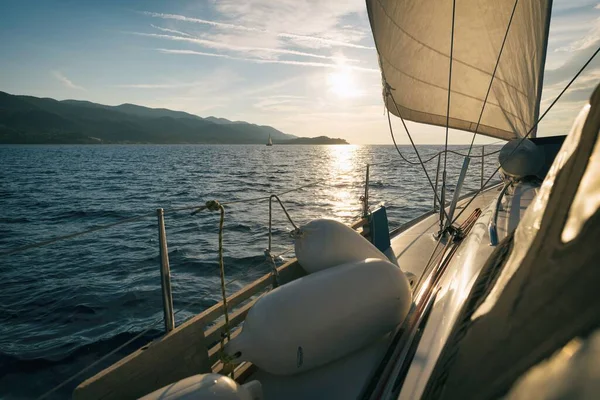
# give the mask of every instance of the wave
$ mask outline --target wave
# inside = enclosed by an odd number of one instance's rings
[[[26,358],[11,354],[0,352],[0,376],[10,373],[32,373],[52,367],[65,364],[70,364],[85,356],[95,355],[99,358],[137,336],[141,332],[123,332],[110,337],[77,347],[70,351],[56,357],[48,358],[42,357]],[[122,357],[140,348],[160,336],[162,332],[158,330],[151,330],[135,340],[116,353],[117,356]],[[72,345],[67,343],[64,347]]]
[[[32,220],[28,219],[30,218],[22,217],[13,218],[7,217],[4,217],[0,218],[0,223],[12,224],[25,223],[31,222]]]
[[[49,219],[53,221],[62,220],[67,220],[87,218],[92,219],[98,218],[99,219],[103,218],[122,219],[127,218],[132,216],[132,214],[120,212],[121,211],[111,210],[69,210],[71,211],[66,211],[53,215]]]

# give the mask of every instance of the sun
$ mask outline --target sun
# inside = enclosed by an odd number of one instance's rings
[[[350,98],[359,97],[362,93],[359,88],[357,81],[351,70],[343,68],[330,73],[327,77],[327,83],[330,92],[341,98]]]

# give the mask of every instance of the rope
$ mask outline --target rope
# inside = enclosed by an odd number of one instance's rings
[[[597,49],[564,88],[549,106],[542,115],[521,140],[517,144],[508,156],[507,159],[509,159],[523,142],[536,129],[538,125],[552,108],[578,77],[585,69],[600,51],[600,46]],[[455,218],[452,222],[453,223],[457,220],[466,209],[483,190],[486,189],[488,184],[495,175],[503,166],[501,163],[499,165],[486,181],[482,187],[477,191]]]
[[[495,151],[483,154],[484,155],[473,155],[469,153],[467,154],[460,153],[456,151],[450,150],[448,150],[449,153],[453,153],[460,156],[474,158],[481,158],[489,156],[500,152],[502,150],[500,149]],[[490,145],[486,145],[484,146],[488,146]]]
[[[410,133],[402,116],[401,115],[400,111],[391,91],[389,86],[386,82],[386,93],[391,99],[394,105],[403,125],[408,137],[417,156],[424,172],[431,188],[439,204],[443,204],[442,203],[439,198],[436,190],[431,180],[423,162]],[[389,109],[387,109],[387,113],[388,121],[390,129],[390,133],[395,147],[399,154],[401,153],[396,143],[393,131],[391,122]],[[446,210],[442,207],[441,212],[447,216]]]
[[[58,385],[38,397],[38,400],[46,398],[51,394],[60,389],[75,379],[123,349],[142,337],[152,330],[157,325],[162,322],[163,322],[164,318],[160,317],[150,324],[146,329],[124,343],[114,349],[89,365],[76,373]],[[244,278],[248,278],[250,270],[252,270],[263,264],[264,260],[259,263],[248,267],[240,276],[225,283],[225,286],[228,286],[239,281]],[[174,312],[174,315],[176,315],[199,304],[210,296],[210,292],[196,300],[188,305],[186,309],[182,308]],[[274,257],[278,258],[292,251],[293,247]],[[260,272],[261,276],[264,272]]]
[[[228,367],[230,363],[225,358],[224,345],[225,335],[229,342],[231,335],[229,320],[226,290],[225,276],[223,252],[223,238],[224,224],[225,210],[222,204],[215,200],[206,202],[205,209],[215,212],[220,212],[218,243],[218,253],[220,277],[221,289],[225,323],[225,334],[221,333],[220,342],[220,354],[225,368]],[[229,369],[233,379],[233,368],[226,368]]]
[[[422,190],[421,188],[417,189],[416,189],[402,195],[391,199],[392,200],[385,200],[386,203],[393,203],[394,201],[402,199],[412,194]]]
[[[299,233],[299,229],[292,219],[288,212],[281,201],[277,195],[273,194],[269,197],[269,213],[268,236],[268,248],[263,252],[270,263],[272,269],[273,281],[272,287],[275,288],[279,286],[279,276],[275,260],[271,252],[272,250],[272,200],[275,199],[277,200],[288,220],[294,228],[293,235],[297,235]]]
[[[157,325],[162,322],[163,322],[164,318],[160,317],[153,322],[144,330],[100,358],[77,372],[73,375],[58,385],[54,387],[37,398],[39,400],[46,398],[51,394],[60,389],[94,367],[105,361],[105,360],[131,344],[145,335],[153,329]],[[211,293],[208,293],[187,307],[190,308],[205,300]],[[242,278],[236,278],[226,283],[227,286],[237,281]],[[174,312],[174,316],[186,309],[182,308]]]
[[[253,198],[236,200],[227,202],[219,203],[223,206],[240,203],[245,203],[254,202],[265,201],[270,199],[271,195],[262,196]],[[324,178],[309,182],[309,183],[286,191],[279,193],[279,197],[280,196],[312,186],[316,185],[321,182],[325,180]],[[196,210],[190,215],[194,215],[199,212],[205,209],[207,206],[199,206],[186,206],[170,210],[173,211],[178,211],[194,209]]]
[[[460,153],[461,150],[468,150],[468,147],[462,149],[452,150],[450,149],[446,150],[442,150],[436,153],[429,158],[422,162],[426,164],[437,157],[445,152],[452,153],[464,157],[479,158],[483,158],[500,152],[501,149],[480,155],[476,155]],[[380,166],[384,165],[393,164],[397,162],[398,161],[387,161],[375,163],[369,163],[369,165],[374,166]],[[505,141],[503,140],[480,146],[478,147],[492,146]],[[418,161],[416,162],[408,160],[408,164],[418,165],[419,163]],[[401,155],[402,160],[406,160],[406,156]]]
[[[282,209],[286,216],[288,220],[294,228],[294,230],[299,230],[299,229],[292,219],[288,212],[281,201],[277,195],[274,194],[270,196],[270,200],[272,200],[274,198],[277,200]]]
[[[447,239],[446,243],[440,252],[436,254],[440,244],[445,235],[440,235],[426,265],[418,279],[415,285],[415,291],[420,291],[420,287],[424,277],[430,273],[430,266],[434,265],[433,260],[436,260],[438,270],[443,262],[448,263],[457,247],[456,245],[449,253],[445,260],[443,256],[451,245],[458,244],[456,239],[465,237],[481,214],[481,209],[475,209],[472,213],[461,225],[458,229],[453,230]],[[443,258],[437,259],[441,254]]]
[[[445,192],[447,173],[447,156],[449,132],[449,128],[450,108],[452,75],[453,57],[454,34],[455,26],[455,14],[456,0],[453,0],[452,7],[451,39],[450,44],[449,71],[448,85],[447,108],[446,122],[444,154],[444,161],[442,177],[442,186],[441,190],[442,192],[440,204],[445,205]],[[450,217],[445,212],[440,214],[440,218],[446,217],[447,220]],[[440,219],[440,226],[442,226],[443,221]]]
[[[6,256],[22,252],[30,249],[42,247],[57,242],[74,238],[91,233],[120,225],[137,221],[151,216],[155,216],[156,212],[150,212],[130,218],[120,220],[116,222],[103,225],[99,225],[83,231],[56,237],[46,240],[19,247],[6,251],[0,252],[0,256]],[[190,206],[176,207],[164,210],[165,213],[192,210],[196,210],[191,214],[193,215],[207,208],[206,205],[201,206],[196,205]],[[264,201],[268,200],[271,196],[262,196],[254,198],[243,199],[220,203],[224,206],[239,203],[247,202]],[[326,179],[319,179],[306,184],[283,192],[279,194],[280,196],[312,186],[313,186],[325,180]]]
[[[106,229],[123,224],[137,221],[146,218],[150,216],[154,216],[157,214],[154,212],[150,213],[144,214],[138,216],[126,219],[121,220],[116,222],[97,226],[84,231],[74,233],[56,237],[43,241],[19,247],[0,253],[0,256],[6,256],[25,251],[31,249],[48,245],[59,241],[71,239],[80,236],[97,231]]]
[[[500,50],[497,59],[490,81],[483,104],[472,138],[468,153],[470,155],[476,135],[477,135],[480,124],[485,108],[488,99],[501,57],[513,19],[518,2],[518,0],[515,1],[509,21],[507,27]]]
[[[411,165],[422,165],[424,164],[420,158],[419,156],[419,162],[414,162],[407,159],[401,152],[397,145],[393,132],[389,109],[386,109],[389,128],[390,130],[393,143],[398,153],[402,159],[403,160],[407,163]],[[432,158],[427,161],[429,161],[437,156],[433,156]]]

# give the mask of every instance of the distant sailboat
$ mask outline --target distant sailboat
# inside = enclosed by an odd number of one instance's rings
[[[273,141],[272,143],[271,135],[269,135],[268,141],[266,145],[267,146],[273,146]]]

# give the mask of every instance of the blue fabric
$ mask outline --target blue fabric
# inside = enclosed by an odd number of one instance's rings
[[[371,241],[379,250],[383,252],[389,248],[391,243],[390,239],[388,222],[386,210],[384,206],[381,207],[372,212],[370,218],[369,223],[371,235]]]

